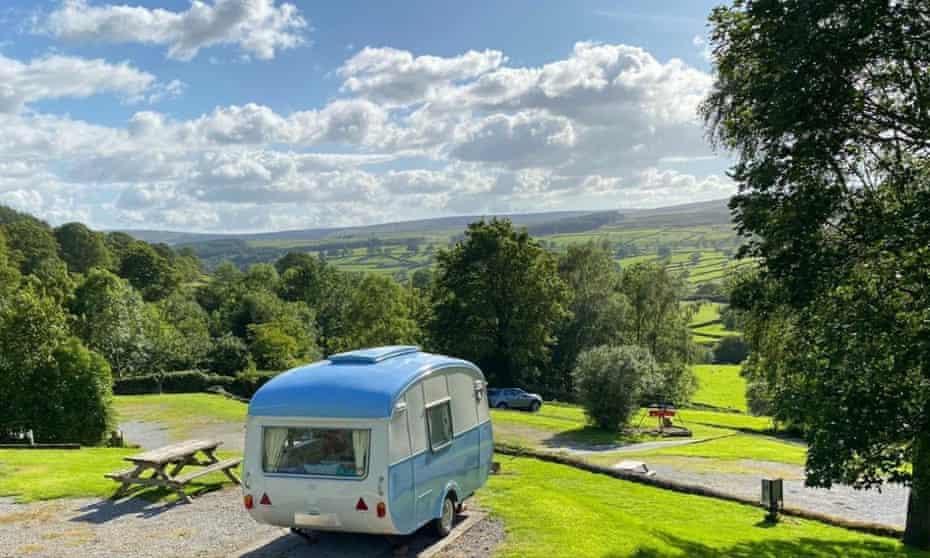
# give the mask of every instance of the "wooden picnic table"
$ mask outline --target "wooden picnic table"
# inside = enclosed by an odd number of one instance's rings
[[[194,479],[220,470],[237,485],[241,482],[232,470],[242,462],[241,458],[222,460],[215,456],[215,451],[223,443],[215,440],[189,440],[123,458],[134,464],[132,468],[104,475],[122,484],[112,498],[120,498],[134,485],[163,487],[177,492],[181,499],[189,503],[191,498],[184,492],[184,487]],[[191,466],[198,468],[179,477],[182,470]],[[150,476],[143,476],[150,471]],[[203,454],[202,458],[197,454]]]

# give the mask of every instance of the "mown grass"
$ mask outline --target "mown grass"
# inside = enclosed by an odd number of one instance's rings
[[[721,408],[732,409],[743,412],[747,412],[747,406],[745,393],[746,387],[746,380],[740,375],[741,365],[697,365],[692,368],[698,380],[698,390],[692,398],[693,403]]]
[[[479,493],[479,502],[504,522],[509,536],[499,554],[504,557],[550,558],[556,556],[611,558],[707,558],[711,557],[760,558],[798,557],[803,558],[869,558],[892,557],[927,558],[930,554],[909,549],[894,540],[867,535],[811,521],[788,518],[776,525],[764,523],[762,510],[744,505],[669,491],[614,479],[564,466],[524,458],[496,457],[502,464],[502,473],[491,478],[486,488]]]
[[[188,438],[193,430],[215,424],[234,422],[240,424],[244,423],[247,410],[246,404],[216,394],[197,393],[195,394],[175,394],[120,396],[114,398],[118,417],[122,421],[158,422],[165,426],[174,439]]]
[[[126,456],[137,454],[143,450],[129,448],[85,448],[78,450],[0,450],[0,496],[13,497],[18,503],[62,498],[91,497],[107,498],[118,489],[119,484],[103,476],[107,473],[127,469],[132,465],[122,459]],[[191,494],[217,489],[230,481],[221,473],[214,473],[200,478],[190,484],[185,491]],[[135,494],[148,500],[172,501],[178,497],[175,493],[160,489],[148,489]]]

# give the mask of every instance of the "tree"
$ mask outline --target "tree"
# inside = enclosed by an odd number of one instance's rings
[[[657,367],[656,362],[645,348],[633,346],[598,346],[584,351],[579,356],[577,364],[573,372],[575,387],[578,399],[584,407],[589,420],[599,428],[615,432],[623,429],[636,409],[643,378],[654,374]]]
[[[338,352],[342,346],[337,340],[344,337],[352,319],[349,309],[349,299],[351,295],[351,277],[338,271],[335,267],[311,255],[302,253],[289,253],[276,262],[276,268],[281,276],[279,292],[282,298],[289,301],[302,301],[315,312],[320,345],[326,355]]]
[[[292,367],[299,363],[300,350],[296,340],[281,329],[278,324],[272,323],[252,324],[248,327],[251,340],[250,351],[256,365],[259,369],[270,370],[284,370]]]
[[[4,228],[0,225],[0,298],[12,293],[19,285],[21,277],[18,269],[13,263]],[[0,205],[0,210],[4,207]]]
[[[155,250],[151,245],[143,242],[135,242],[122,256],[120,266],[119,275],[129,281],[131,285],[141,293],[146,300],[151,301],[158,300],[168,295],[180,282],[180,276],[171,266],[169,261]]]
[[[40,386],[34,386],[33,377],[36,370],[48,365],[52,361],[54,352],[68,336],[65,312],[53,300],[40,296],[28,287],[0,300],[0,402],[0,437],[9,432],[27,430],[33,426],[35,417],[32,405],[35,396],[32,392],[37,389],[40,394],[45,390]]]
[[[620,291],[621,275],[618,267],[605,247],[592,243],[581,245],[570,245],[565,253],[558,258],[558,274],[568,288],[569,300],[566,307],[569,312],[560,322],[556,330],[557,342],[553,349],[551,382],[546,390],[550,395],[563,399],[573,397],[572,375],[578,356],[582,351],[597,346],[621,343],[629,310],[629,301]]]
[[[145,305],[139,293],[120,278],[105,270],[94,269],[89,272],[84,281],[76,290],[70,309],[75,318],[73,327],[76,334],[88,347],[104,356],[110,365],[116,378],[137,374],[148,370],[149,344],[146,334],[146,314]]]
[[[713,12],[711,19],[717,78],[702,110],[716,144],[736,152],[738,159],[731,172],[741,191],[730,203],[739,230],[746,240],[739,253],[759,259],[761,274],[734,295],[734,304],[751,315],[747,329],[754,380],[766,382],[776,416],[802,426],[809,440],[806,483],[819,487],[842,481],[865,489],[888,481],[911,484],[904,541],[912,546],[930,548],[930,341],[930,261],[926,247],[930,232],[930,173],[926,161],[930,151],[930,74],[926,70],[930,61],[930,6],[925,2],[890,2],[883,0],[812,0],[804,2],[741,1]],[[773,324],[789,323],[784,342],[772,341]]]
[[[413,303],[408,299],[414,295],[390,278],[372,274],[364,274],[354,281],[349,293],[347,301],[345,326],[340,333],[327,339],[327,351],[338,352],[363,347],[414,343],[419,337],[419,328],[412,315]]]
[[[49,227],[43,223],[36,220],[21,220],[5,225],[6,233],[13,261],[23,274],[30,274],[44,259],[58,259],[58,245]]]
[[[156,315],[154,319],[167,325],[175,332],[166,334],[177,336],[174,353],[167,360],[167,370],[174,370],[198,368],[203,364],[210,349],[211,342],[208,315],[190,295],[176,290],[166,298],[156,303],[153,308]]]
[[[713,358],[715,363],[732,364],[740,364],[748,357],[748,347],[740,336],[727,336],[715,344],[713,351]]]
[[[67,265],[69,270],[76,273],[84,273],[92,267],[109,268],[111,261],[110,254],[102,234],[92,231],[80,223],[68,223],[55,229],[54,236],[57,241],[61,258]]]
[[[567,295],[565,286],[557,272],[554,257],[544,250],[524,230],[516,231],[508,220],[493,219],[489,223],[483,220],[469,225],[463,241],[456,244],[452,249],[439,251],[433,293],[434,315],[428,326],[430,340],[440,351],[474,361],[484,370],[493,385],[535,385],[539,380],[540,371],[547,366],[556,323],[566,314],[563,305]]]
[[[227,375],[233,375],[251,368],[254,364],[250,356],[248,348],[243,340],[231,334],[227,333],[215,340],[208,356],[208,368],[215,373]]]
[[[53,351],[51,360],[34,371],[29,392],[32,396],[29,407],[34,413],[29,422],[36,438],[48,442],[76,442],[85,445],[98,445],[106,438],[115,421],[112,405],[112,379],[109,366],[102,356],[89,350],[75,338],[71,338]]]

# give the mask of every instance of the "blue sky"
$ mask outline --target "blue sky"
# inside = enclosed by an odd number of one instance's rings
[[[0,202],[35,213],[55,224],[76,219],[101,227],[242,231],[357,224],[458,214],[657,206],[724,197],[734,189],[724,173],[728,162],[707,147],[694,109],[713,81],[704,40],[709,2],[618,1],[320,2],[265,0],[124,0],[127,5],[95,0],[56,0],[43,2],[6,2],[0,10],[0,149]]]

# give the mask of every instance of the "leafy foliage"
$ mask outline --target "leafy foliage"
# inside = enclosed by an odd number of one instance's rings
[[[840,481],[868,488],[890,480],[911,482],[905,542],[930,548],[930,255],[930,173],[926,161],[930,151],[930,42],[930,6],[925,2],[891,2],[876,0],[813,0],[804,2],[743,1],[715,10],[711,18],[718,77],[702,111],[718,143],[737,152],[738,161],[731,173],[741,188],[731,204],[740,231],[748,241],[741,253],[759,258],[761,273],[734,292],[735,306],[751,312],[746,330],[753,354],[747,367],[754,393],[770,401],[778,417],[804,427],[810,442],[807,482],[824,487]]]
[[[599,428],[615,432],[623,428],[628,422],[638,405],[638,401],[644,378],[655,375],[657,370],[657,365],[650,352],[642,347],[628,346],[613,347],[601,346],[583,351],[578,358],[578,362],[573,374],[578,397],[589,419]]]
[[[474,361],[484,370],[493,385],[534,385],[540,380],[540,372],[547,363],[555,326],[565,313],[563,305],[567,295],[565,285],[558,276],[554,258],[524,231],[516,231],[509,221],[494,219],[489,222],[481,221],[469,225],[464,239],[449,250],[440,250],[432,298],[435,312],[428,328],[431,342],[440,351]]]

